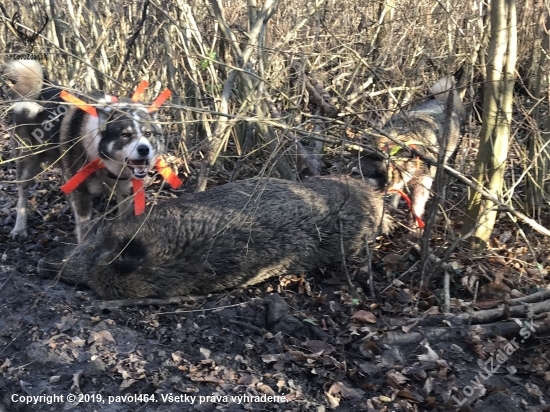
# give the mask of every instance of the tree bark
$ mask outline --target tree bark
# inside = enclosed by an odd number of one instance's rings
[[[545,198],[545,182],[548,171],[550,159],[550,149],[548,146],[550,138],[550,121],[546,121],[543,128],[543,115],[540,103],[536,109],[534,116],[536,124],[543,129],[540,133],[538,127],[532,131],[529,140],[528,157],[526,160],[526,167],[532,166],[531,172],[526,175],[526,210],[531,213],[532,218],[539,220],[541,213],[541,208]],[[548,86],[548,52],[550,52],[550,35],[548,31],[550,27],[550,17],[547,17],[546,23],[542,22],[540,31],[543,36],[542,45],[542,53],[538,53],[538,67],[535,84],[532,93],[537,99],[542,99],[545,94],[543,88]],[[533,50],[532,55],[536,54]]]
[[[483,104],[484,114],[478,157],[475,164],[474,177],[477,182],[497,197],[501,194],[508,151],[511,124],[517,45],[516,0],[492,0],[491,5],[491,36],[488,56],[487,79],[484,89],[484,100]],[[466,234],[475,229],[468,245],[473,249],[483,249],[488,242],[497,217],[497,211],[494,202],[483,198],[478,192],[470,194],[469,202],[462,233]]]

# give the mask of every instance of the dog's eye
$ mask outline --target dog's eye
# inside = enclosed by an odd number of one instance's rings
[[[132,137],[132,133],[128,132],[124,132],[126,133],[122,133],[122,137],[126,139],[130,139]]]
[[[144,135],[146,138],[150,138],[152,134],[151,132],[145,132]]]

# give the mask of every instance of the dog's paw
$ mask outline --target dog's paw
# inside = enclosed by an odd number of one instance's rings
[[[10,238],[14,240],[19,242],[23,242],[28,239],[28,233],[26,228],[21,229],[15,228],[10,232]]]

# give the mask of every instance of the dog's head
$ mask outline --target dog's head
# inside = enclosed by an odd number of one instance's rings
[[[157,156],[164,152],[164,138],[161,126],[158,121],[157,112],[151,112],[145,104],[125,99],[113,104],[100,102],[96,107],[98,116],[97,120],[100,133],[97,142],[97,153],[104,163],[107,169],[114,175],[124,179],[131,178],[143,179],[147,174],[150,168],[154,166]]]
[[[377,189],[381,189],[385,186],[387,178],[387,163],[379,153],[375,151],[366,153],[364,152],[353,150],[350,163],[348,164],[347,169],[351,176],[355,178],[363,178],[369,184]]]

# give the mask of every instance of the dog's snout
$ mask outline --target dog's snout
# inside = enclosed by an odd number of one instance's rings
[[[137,147],[137,152],[141,157],[145,157],[149,155],[150,149],[147,145],[142,144]]]

